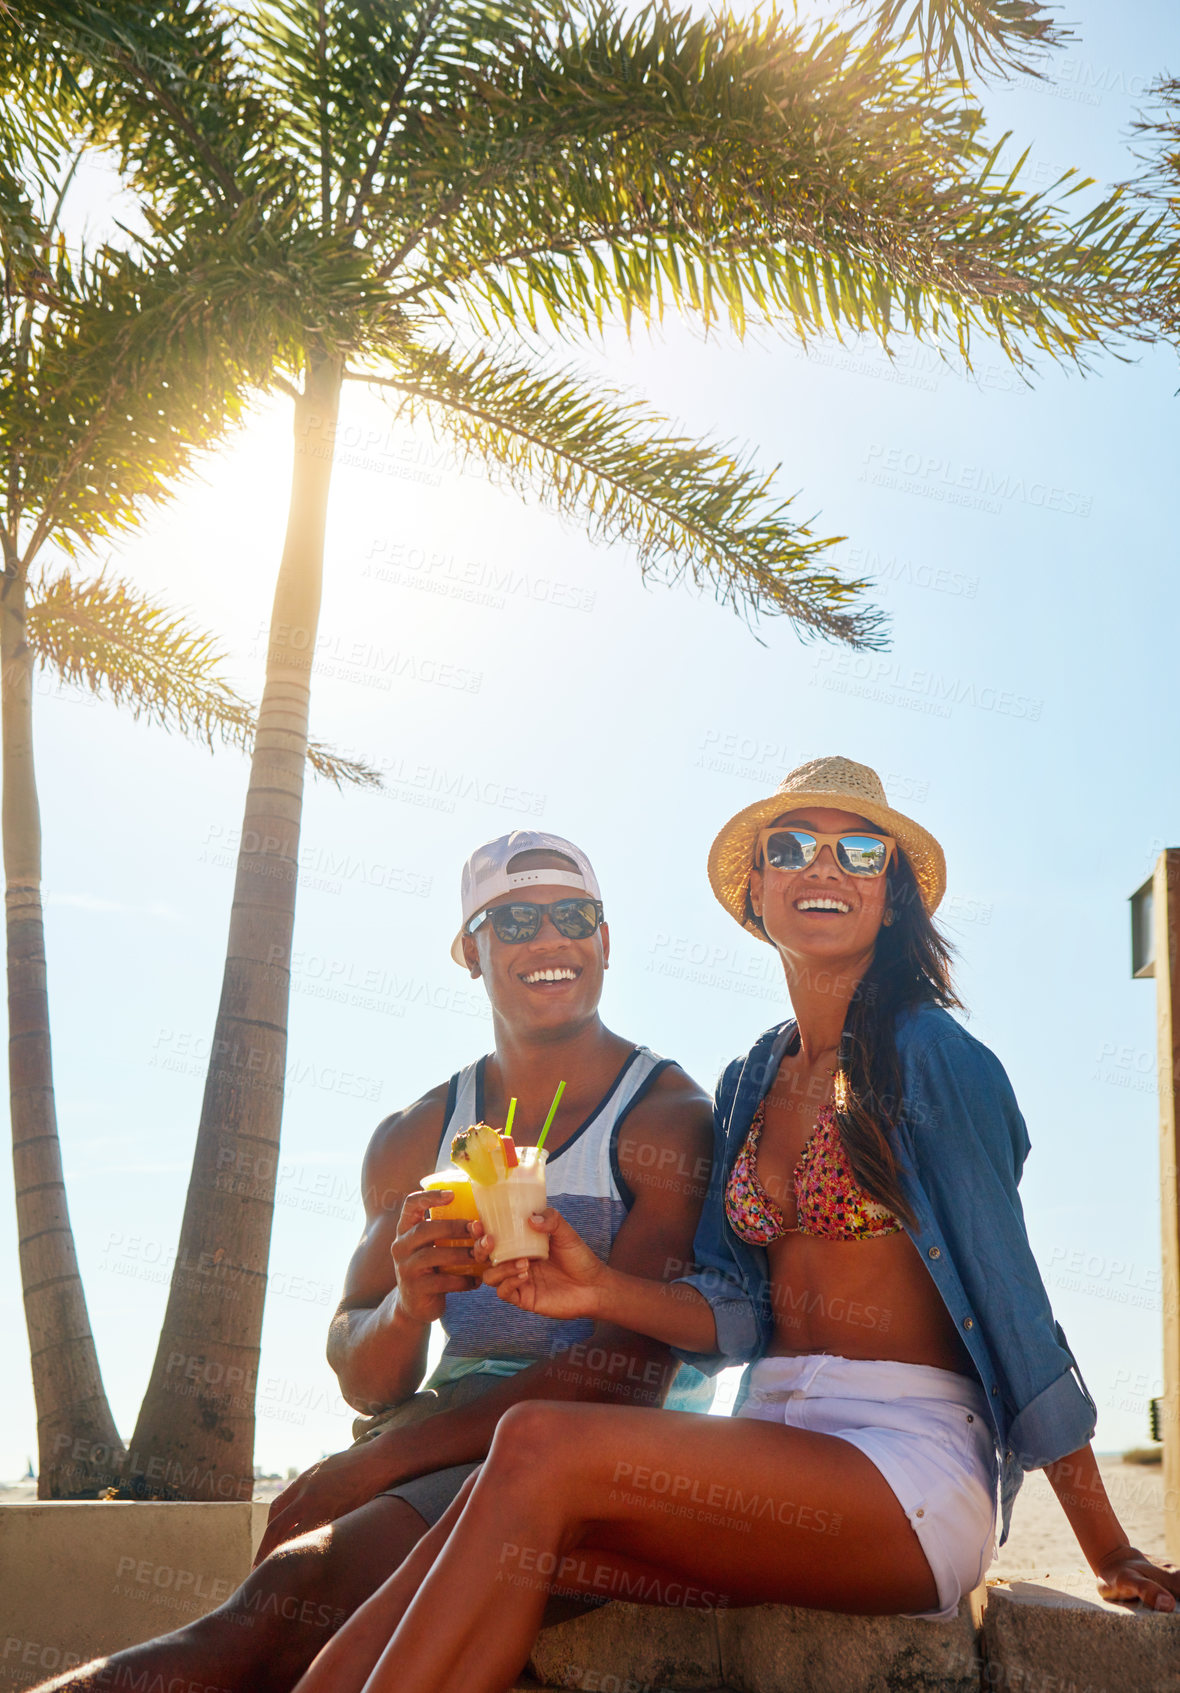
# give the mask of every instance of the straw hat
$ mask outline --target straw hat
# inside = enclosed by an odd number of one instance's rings
[[[933,913],[943,897],[946,882],[945,859],[941,846],[928,831],[888,805],[882,781],[873,769],[838,755],[810,760],[789,773],[772,796],[743,808],[724,825],[711,846],[708,863],[709,880],[717,898],[729,913],[751,933],[763,940],[768,939],[747,916],[747,896],[756,840],[760,829],[787,813],[811,807],[827,807],[855,813],[894,837],[913,871],[927,912]]]

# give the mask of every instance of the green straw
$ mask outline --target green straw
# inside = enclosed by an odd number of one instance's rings
[[[559,1083],[547,1117],[537,1142],[537,1152],[543,1148],[546,1137],[554,1119],[566,1084],[563,1079]]]
[[[503,1132],[505,1136],[511,1137],[512,1125],[517,1102],[515,1095],[511,1099],[507,1114],[505,1125]]]

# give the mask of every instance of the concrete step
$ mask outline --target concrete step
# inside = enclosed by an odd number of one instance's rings
[[[1180,1612],[1164,1613],[1102,1601],[1091,1572],[1079,1570],[1044,1574],[1038,1572],[989,1584],[981,1634],[982,1653],[987,1667],[986,1689],[1044,1689],[1049,1693],[1180,1693]]]
[[[1180,1613],[1160,1614],[1103,1603],[1088,1570],[1011,1570],[968,1598],[950,1624],[843,1615],[775,1605],[713,1612],[615,1603],[542,1629],[517,1693],[572,1687],[583,1693],[949,1693],[1180,1693]],[[230,1505],[27,1503],[0,1507],[0,1686],[15,1693],[77,1664],[191,1621],[219,1603],[245,1576],[266,1515],[266,1506]]]
[[[618,1602],[540,1631],[528,1669],[541,1689],[578,1688],[583,1693],[1180,1693],[1180,1612],[1160,1613],[1101,1601],[1089,1570],[1067,1570],[994,1581],[963,1600],[956,1618],[947,1624],[895,1617],[861,1617],[773,1605],[713,1612],[656,1608]]]
[[[619,1602],[541,1631],[534,1646],[529,1670],[545,1688],[579,1688],[585,1693],[654,1693],[655,1689],[691,1693],[713,1693],[722,1686],[739,1693],[895,1693],[978,1693],[980,1682],[978,1643],[982,1592],[965,1598],[954,1621],[937,1625],[904,1618],[854,1616],[776,1605],[717,1611],[664,1609]]]

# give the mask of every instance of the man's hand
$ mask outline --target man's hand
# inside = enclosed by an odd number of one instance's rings
[[[532,1228],[551,1237],[548,1259],[513,1259],[493,1267],[487,1262],[495,1239],[485,1234],[477,1241],[475,1251],[476,1263],[485,1263],[484,1282],[497,1288],[499,1298],[521,1309],[549,1317],[563,1319],[599,1316],[600,1292],[611,1272],[564,1217],[551,1206],[528,1219]],[[474,1232],[479,1225],[470,1225]]]
[[[1101,1596],[1106,1599],[1124,1602],[1141,1601],[1145,1607],[1159,1611],[1174,1611],[1180,1594],[1180,1572],[1174,1568],[1156,1565],[1135,1548],[1125,1544],[1105,1559],[1096,1570]]]
[[[432,1204],[439,1205],[443,1200],[441,1193],[417,1192],[407,1195],[400,1214],[395,1238],[390,1248],[396,1281],[397,1303],[400,1314],[424,1326],[442,1317],[447,1293],[467,1291],[479,1285],[479,1279],[459,1273],[464,1267],[473,1268],[472,1243],[466,1222],[454,1220],[426,1221],[425,1217]]]
[[[397,1476],[386,1448],[379,1437],[323,1459],[298,1477],[273,1501],[268,1514],[267,1527],[254,1561],[255,1567],[282,1543],[333,1521],[362,1506],[390,1486],[397,1485]]]

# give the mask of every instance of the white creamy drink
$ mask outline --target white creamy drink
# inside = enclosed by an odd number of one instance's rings
[[[544,1209],[547,1203],[545,1169],[548,1153],[543,1147],[516,1147],[511,1136],[480,1122],[455,1135],[450,1151],[455,1167],[466,1173],[479,1220],[494,1242],[490,1263],[498,1264],[514,1258],[548,1258],[549,1237],[529,1227],[530,1214]]]
[[[473,1181],[472,1190],[480,1221],[495,1243],[489,1261],[494,1265],[516,1258],[540,1259],[549,1256],[549,1236],[531,1228],[528,1219],[532,1213],[542,1211],[547,1205],[545,1167],[548,1151],[532,1147],[517,1148],[518,1166],[508,1169],[504,1178],[489,1184]]]

